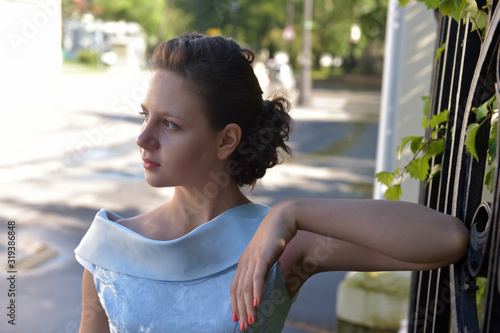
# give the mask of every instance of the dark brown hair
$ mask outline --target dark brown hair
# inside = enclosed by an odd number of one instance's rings
[[[220,130],[230,123],[238,124],[242,130],[242,138],[240,144],[231,156],[232,176],[239,186],[254,185],[257,180],[265,175],[266,169],[275,166],[279,161],[279,149],[289,154],[292,152],[286,143],[291,129],[291,119],[289,115],[290,103],[283,97],[278,97],[268,100],[262,100],[262,91],[251,65],[255,57],[252,51],[240,47],[234,40],[220,36],[210,37],[196,33],[187,33],[162,44],[157,47],[152,57],[151,66],[153,71],[161,69],[172,71],[187,79],[194,91],[202,99],[211,127],[216,130]]]

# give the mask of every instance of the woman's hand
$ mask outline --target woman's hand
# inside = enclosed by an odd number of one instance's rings
[[[288,243],[295,235],[297,231],[296,224],[291,209],[287,208],[286,204],[280,203],[272,208],[261,223],[254,236],[239,260],[237,270],[230,289],[231,301],[231,306],[234,322],[240,320],[240,330],[246,330],[250,324],[256,323],[257,317],[256,308],[262,299],[264,286],[269,270],[279,258]]]

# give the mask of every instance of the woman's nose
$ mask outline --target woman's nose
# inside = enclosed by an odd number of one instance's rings
[[[159,147],[159,143],[154,134],[154,133],[153,129],[148,126],[148,123],[144,123],[139,134],[136,139],[136,144],[140,147],[144,149],[146,149],[153,150],[158,148]]]

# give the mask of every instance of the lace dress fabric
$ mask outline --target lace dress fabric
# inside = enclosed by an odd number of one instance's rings
[[[112,221],[120,218],[115,214],[105,210],[100,211],[86,235],[75,251],[77,260],[93,273],[94,281],[100,301],[108,317],[110,332],[162,332],[239,332],[239,322],[233,322],[231,313],[229,289],[236,270],[237,261],[269,207],[255,204],[247,204],[232,209],[183,237],[173,241],[156,241],[147,239]],[[275,263],[270,272],[264,288],[264,297],[257,310],[257,322],[249,327],[248,332],[281,332],[287,315],[293,301],[289,297],[279,263]],[[204,251],[191,247],[185,247],[193,237],[197,240],[200,235],[211,235],[211,247],[200,245]],[[194,262],[200,263],[210,257],[217,258],[220,262],[200,264],[201,268],[189,266]],[[146,257],[141,261],[129,261],[145,255],[156,254],[155,258]],[[109,241],[109,233],[117,236],[114,243]],[[172,267],[177,267],[181,271],[169,272]],[[224,255],[221,262],[221,251],[231,255]],[[236,229],[228,228],[230,222]],[[177,255],[170,257],[171,251]],[[163,266],[171,267],[168,271]],[[166,260],[174,261],[167,264]],[[189,265],[182,263],[187,261]]]

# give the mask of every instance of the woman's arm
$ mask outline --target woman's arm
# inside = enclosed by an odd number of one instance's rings
[[[272,265],[279,259],[283,270],[289,291],[293,295],[308,277],[318,272],[332,270],[427,270],[447,265],[459,260],[467,252],[468,232],[460,220],[420,205],[406,202],[365,200],[297,199],[283,201],[272,208],[261,224],[252,240],[238,263],[238,268],[231,289],[232,310],[245,324],[249,321],[254,322],[256,313],[254,305],[260,302],[267,273]]]
[[[109,328],[108,319],[102,306],[99,300],[95,285],[93,281],[92,273],[85,269],[83,274],[82,283],[82,313],[79,333],[91,333],[100,332],[104,333],[109,332]]]

